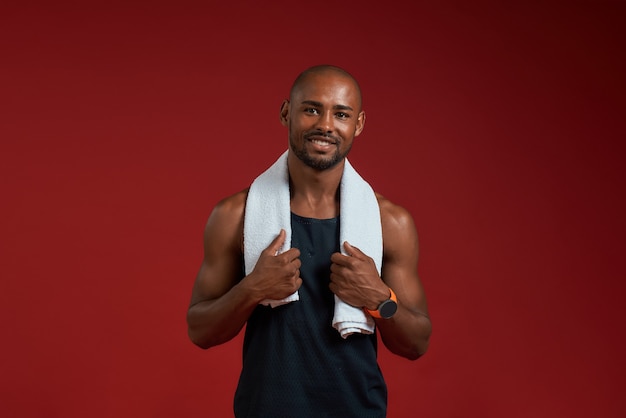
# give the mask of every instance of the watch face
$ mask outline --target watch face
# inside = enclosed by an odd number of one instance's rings
[[[381,304],[378,310],[382,318],[387,319],[391,318],[395,313],[397,310],[397,303],[392,300],[387,300]]]

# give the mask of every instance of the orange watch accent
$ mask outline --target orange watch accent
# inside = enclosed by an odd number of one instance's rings
[[[379,305],[377,310],[373,310],[365,309],[372,317],[377,318],[388,319],[392,317],[396,313],[397,309],[397,298],[395,294],[391,288],[389,288],[390,293],[390,297]]]

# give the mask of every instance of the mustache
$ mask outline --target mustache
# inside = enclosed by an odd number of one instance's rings
[[[311,131],[307,132],[303,135],[304,139],[309,140],[314,137],[320,137],[328,139],[330,139],[335,143],[336,143],[340,142],[340,138],[329,133],[323,131],[315,130],[316,131]]]

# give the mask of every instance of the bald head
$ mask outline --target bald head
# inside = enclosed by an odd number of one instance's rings
[[[293,100],[295,96],[299,91],[312,77],[330,75],[338,76],[344,79],[354,86],[353,87],[356,91],[358,99],[359,110],[361,109],[362,101],[361,90],[359,84],[353,76],[342,68],[330,65],[317,65],[304,70],[295,80],[290,91],[290,100]]]

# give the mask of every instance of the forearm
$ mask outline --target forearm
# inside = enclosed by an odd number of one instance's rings
[[[188,334],[193,343],[205,349],[227,342],[238,334],[257,305],[258,301],[247,287],[244,279],[219,298],[201,301],[191,306],[187,312]]]
[[[429,317],[424,313],[414,310],[408,308],[399,303],[397,312],[391,319],[376,319],[376,323],[382,339],[386,347],[395,354],[411,360],[415,360],[425,354],[428,348],[432,327]]]

